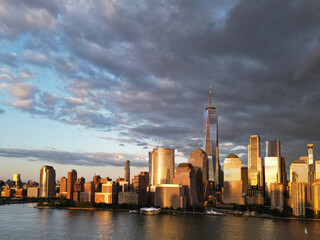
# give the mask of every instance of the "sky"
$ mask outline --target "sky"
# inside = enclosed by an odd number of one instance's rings
[[[113,178],[123,177],[123,166],[126,159],[131,161],[131,175],[148,170],[148,152],[157,146],[175,148],[176,163],[187,161],[191,151],[203,145],[203,113],[209,102],[209,86],[213,88],[213,103],[219,114],[219,144],[221,165],[228,154],[235,153],[240,157],[243,165],[247,165],[247,147],[250,135],[260,135],[262,158],[265,153],[265,140],[280,139],[282,156],[286,158],[287,171],[292,161],[307,154],[307,144],[314,143],[316,161],[320,158],[320,37],[320,2],[283,0],[258,1],[234,0],[199,1],[187,0],[158,1],[53,0],[49,1],[37,0],[0,0],[0,179],[12,179],[13,173],[20,173],[23,181],[38,180],[41,165],[50,165],[55,168],[57,178],[64,176],[73,168],[88,181],[96,174]]]

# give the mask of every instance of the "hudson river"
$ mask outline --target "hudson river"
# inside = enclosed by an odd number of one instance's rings
[[[0,206],[0,240],[13,239],[45,239],[49,240],[54,239],[124,239],[128,240],[133,239],[199,239],[250,239],[254,240],[297,239],[320,239],[320,222],[311,221],[267,219],[257,218],[248,218],[229,216],[221,217],[217,216],[195,215],[151,215],[151,216],[131,214],[124,212],[96,211],[65,210],[51,209],[37,209],[33,208],[34,204],[16,204]],[[304,230],[306,226],[309,234],[304,236]]]

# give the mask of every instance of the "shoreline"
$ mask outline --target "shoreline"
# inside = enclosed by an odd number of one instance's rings
[[[68,210],[89,211],[105,211],[124,212],[128,212],[132,209],[118,209],[98,208],[88,208],[68,207],[60,207],[40,206],[34,206],[34,208],[41,209],[55,209]],[[250,216],[240,215],[236,216],[232,213],[227,213],[226,212],[227,216],[231,216],[245,218],[275,219],[282,220],[288,220],[309,221],[320,221],[320,219],[303,218],[287,217],[278,217],[270,215],[271,216]],[[203,212],[180,211],[170,210],[161,210],[161,213],[167,215],[175,213],[175,214],[180,215],[202,215],[211,216],[215,216],[217,215],[210,215]],[[219,217],[224,217],[222,216],[217,216]]]

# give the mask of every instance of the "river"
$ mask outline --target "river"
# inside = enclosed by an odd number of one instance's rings
[[[131,214],[124,212],[98,211],[91,211],[48,209],[37,209],[33,208],[34,204],[15,204],[0,206],[0,240],[13,239],[97,239],[166,239],[213,239],[217,240],[222,239],[226,240],[231,239],[273,240],[278,239],[320,239],[320,222],[309,221],[234,217],[235,216],[227,216],[223,217],[217,216],[195,215],[151,215],[151,216]],[[304,230],[306,226],[309,234],[304,236]]]

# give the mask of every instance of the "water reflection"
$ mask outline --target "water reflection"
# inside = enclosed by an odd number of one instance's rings
[[[97,211],[77,211],[50,209],[34,209],[33,205],[27,204],[22,205],[14,205],[0,206],[0,239],[140,239],[207,239],[240,239],[258,240],[281,239],[320,239],[320,222],[306,221],[298,221],[250,218],[246,218],[230,216],[222,217],[216,216],[194,215],[179,215],[175,216],[169,215],[150,216],[142,215],[133,215],[121,212]],[[304,232],[305,227],[308,229],[309,235],[305,237]]]

